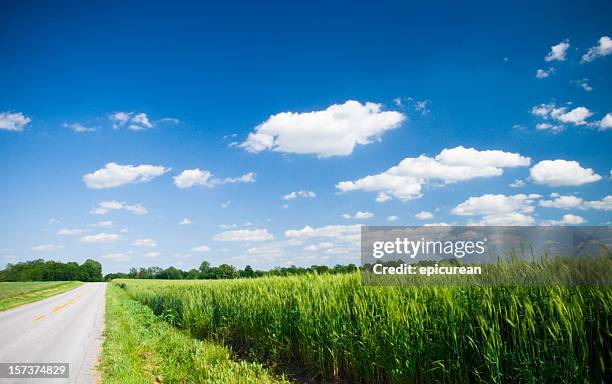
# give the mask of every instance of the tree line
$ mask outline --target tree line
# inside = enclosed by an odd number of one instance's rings
[[[255,270],[248,264],[244,269],[240,269],[228,264],[222,264],[216,267],[211,266],[209,262],[203,261],[198,269],[193,269],[186,271],[176,268],[172,266],[165,269],[158,267],[138,268],[131,268],[128,273],[112,273],[105,275],[105,280],[109,281],[113,279],[121,278],[136,279],[167,279],[171,280],[186,279],[225,279],[248,278],[255,278],[265,276],[281,276],[298,275],[310,273],[324,274],[347,273],[357,271],[358,267],[354,264],[345,265],[337,265],[334,267],[330,267],[323,265],[313,265],[310,267],[299,267],[295,266],[285,267],[278,267],[267,271]]]
[[[164,269],[159,267],[138,268],[131,268],[128,273],[110,273],[103,276],[101,264],[95,260],[89,259],[80,265],[75,262],[64,263],[55,261],[45,261],[40,259],[12,264],[7,264],[4,270],[0,270],[0,281],[84,281],[88,282],[97,281],[108,281],[119,278],[138,279],[166,279],[170,280],[187,279],[221,279],[254,278],[265,276],[279,276],[300,275],[309,273],[326,274],[348,273],[357,271],[358,267],[354,264],[344,265],[338,265],[331,267],[324,265],[313,265],[309,267],[292,266],[288,267],[278,267],[267,271],[255,270],[248,264],[243,270],[228,264],[222,264],[218,266],[211,266],[209,262],[203,261],[198,269],[182,270],[173,266]]]
[[[75,262],[69,262],[65,263],[54,261],[46,261],[42,259],[38,259],[30,261],[22,262],[14,264],[9,263],[3,270],[0,270],[0,281],[8,282],[21,281],[80,281],[91,282],[103,280],[101,264],[95,260],[89,259],[80,265]]]

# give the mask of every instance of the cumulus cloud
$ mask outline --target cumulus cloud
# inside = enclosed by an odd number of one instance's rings
[[[152,128],[155,126],[150,120],[146,113],[122,112],[116,112],[109,115],[109,119],[113,122],[113,128],[118,129],[123,127],[127,127],[127,129],[135,131],[140,131]]]
[[[92,127],[86,127],[79,123],[65,123],[64,122],[63,127],[71,129],[73,132],[78,133],[90,132],[94,132],[96,129]]]
[[[554,199],[548,200],[540,200],[539,205],[543,207],[562,209],[592,209],[608,211],[612,209],[612,196],[609,195],[599,200],[586,201],[579,197],[572,195],[562,195],[555,193],[550,196]]]
[[[20,112],[0,112],[0,130],[5,130],[17,132],[22,132],[25,126],[30,122],[31,122],[31,118],[26,116]]]
[[[306,226],[301,229],[292,229],[285,231],[285,236],[289,238],[299,239],[312,238],[330,238],[340,242],[359,242],[360,238],[361,224],[355,224],[353,225],[332,225],[316,228]]]
[[[548,70],[540,69],[539,68],[536,72],[536,78],[541,79],[547,78],[555,72],[555,68],[549,68]]]
[[[104,168],[99,169],[94,172],[84,175],[83,180],[88,187],[94,189],[101,189],[112,188],[128,184],[133,184],[147,182],[170,171],[170,168],[166,168],[162,166],[146,165],[122,165],[112,162],[106,164]]]
[[[388,223],[389,222],[394,222],[400,219],[398,218],[400,217],[393,215],[389,216],[387,218]]]
[[[187,218],[183,218],[179,223],[179,225],[188,225],[192,224],[191,220]]]
[[[157,243],[155,240],[147,238],[143,239],[138,239],[133,242],[134,247],[135,246],[148,247],[157,247]]]
[[[312,198],[316,197],[316,193],[312,191],[309,191],[302,190],[298,191],[295,191],[290,193],[283,196],[282,199],[287,200],[293,200],[300,197],[305,198]]]
[[[380,174],[372,175],[353,181],[343,181],[336,184],[336,188],[343,192],[360,190],[374,192],[382,193],[385,198],[389,196],[395,197],[401,200],[408,200],[421,197],[422,185],[429,181],[440,180],[446,184],[481,177],[499,176],[503,174],[503,168],[529,166],[530,158],[519,154],[495,150],[486,150],[480,151],[473,148],[467,148],[460,146],[454,148],[442,150],[434,159],[423,154],[416,158],[406,158],[397,165]]]
[[[204,253],[210,251],[210,247],[209,247],[205,245],[202,245],[195,247],[190,250],[191,252],[195,252]]]
[[[302,113],[290,112],[283,112],[271,116],[257,127],[240,146],[249,152],[256,153],[268,150],[287,153],[306,154],[314,154],[321,158],[350,155],[353,151],[356,145],[366,145],[377,139],[388,130],[398,128],[406,118],[402,113],[394,111],[383,111],[381,104],[368,102],[362,104],[357,101],[350,100],[342,104],[336,104],[329,106],[326,110]]]
[[[63,228],[59,230],[58,229],[57,234],[60,235],[67,236],[78,235],[88,231],[87,229],[75,229],[67,228]]]
[[[107,213],[112,210],[125,210],[139,215],[148,214],[148,209],[140,204],[128,204],[114,200],[110,201],[103,201],[99,203],[97,207],[93,208],[90,212],[91,214],[102,215]]]
[[[509,185],[510,187],[515,188],[520,188],[525,186],[527,184],[521,179],[516,179],[511,183]]]
[[[551,225],[556,226],[573,225],[577,225],[585,223],[586,221],[583,217],[571,214],[564,214],[561,220],[546,220],[541,222],[541,225]]]
[[[570,46],[569,40],[567,39],[558,44],[551,46],[550,52],[546,56],[544,60],[548,62],[553,61],[563,61],[566,59],[566,55],[567,51]]]
[[[52,244],[47,244],[45,245],[41,245],[32,247],[31,250],[37,252],[52,252],[60,249],[64,247],[58,245]]]
[[[558,196],[552,200],[540,200],[539,203],[540,206],[550,208],[566,209],[575,208],[581,208],[583,205],[583,199],[579,197],[572,195],[566,195],[562,196]]]
[[[217,241],[266,241],[274,239],[273,235],[269,233],[267,229],[243,229],[241,230],[232,230],[223,232],[215,235],[213,239]]]
[[[612,113],[607,113],[601,120],[598,124],[599,129],[602,130],[612,129]]]
[[[587,92],[589,92],[593,90],[592,86],[588,83],[589,79],[586,78],[578,80],[572,82]]]
[[[209,188],[213,188],[219,185],[234,183],[254,183],[256,175],[253,171],[238,177],[229,177],[224,179],[216,178],[210,171],[197,168],[195,169],[185,170],[178,175],[174,177],[174,184],[179,188],[189,188],[195,186],[204,186]]]
[[[602,177],[594,172],[591,168],[583,168],[577,161],[557,160],[545,160],[539,162],[530,169],[530,175],[532,180],[537,183],[552,186],[576,186],[601,180]]]
[[[161,253],[159,252],[149,252],[144,255],[145,258],[153,258],[161,256]]]
[[[346,214],[342,214],[341,217],[345,219],[369,219],[375,216],[374,215],[374,214],[370,212],[365,212],[359,211],[354,214],[355,215]]]
[[[520,194],[508,196],[501,194],[486,194],[478,197],[471,197],[454,208],[451,213],[461,216],[480,216],[480,219],[468,221],[468,225],[521,226],[531,225],[536,221],[528,214],[533,212],[533,207],[534,199],[540,195],[530,195]]]
[[[590,48],[582,57],[582,62],[590,62],[600,57],[606,56],[612,54],[612,39],[607,36],[602,36],[599,40],[597,45]]]
[[[534,209],[532,205],[534,201],[525,194],[519,194],[510,196],[506,196],[502,194],[486,194],[478,197],[471,197],[454,208],[451,213],[462,216],[487,215],[494,215],[514,212],[531,213]]]
[[[552,102],[547,104],[541,104],[533,107],[531,111],[532,114],[546,120],[550,119],[565,123],[572,124],[577,126],[586,125],[588,124],[587,119],[594,114],[587,108],[582,106],[574,108],[568,111],[568,107],[558,107]],[[547,123],[543,123],[536,126],[540,130],[547,130],[545,129],[559,130],[563,128],[563,126],[558,126]]]
[[[563,130],[564,126],[562,125],[557,125],[551,124],[547,122],[542,122],[544,123],[539,123],[536,125],[536,129],[539,130],[547,130],[555,133],[560,132]]]
[[[121,239],[121,235],[116,234],[112,233],[106,233],[102,232],[97,234],[81,237],[80,241],[86,243],[113,243],[118,241]]]
[[[419,220],[428,220],[434,217],[434,215],[430,212],[426,211],[422,211],[415,214],[415,218]]]
[[[612,195],[608,195],[600,200],[588,201],[584,203],[585,207],[598,210],[611,211],[612,211]]]

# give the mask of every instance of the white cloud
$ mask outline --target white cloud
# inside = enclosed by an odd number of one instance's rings
[[[583,199],[579,197],[571,195],[566,195],[562,196],[558,196],[553,200],[540,200],[539,205],[543,207],[563,209],[578,208],[582,207]]]
[[[63,127],[71,129],[73,132],[77,133],[92,132],[96,130],[95,128],[83,126],[82,124],[78,123],[65,123],[64,122]]]
[[[402,113],[394,111],[383,111],[381,104],[368,102],[364,104],[350,99],[343,104],[335,104],[330,106],[325,110],[302,113],[288,112],[279,113],[271,116],[257,127],[240,146],[250,152],[256,153],[266,150],[288,153],[305,154],[314,154],[321,158],[333,156],[344,156],[352,153],[356,145],[367,145],[389,130],[397,128],[406,118]]]
[[[90,226],[95,227],[105,227],[112,226],[113,222],[111,221],[99,221],[99,222],[92,224],[90,224]]]
[[[179,225],[188,225],[192,224],[191,220],[187,218],[183,218],[179,223]]]
[[[316,193],[312,191],[309,191],[301,190],[299,191],[295,191],[290,193],[283,196],[282,199],[287,200],[291,200],[295,199],[299,197],[308,198],[312,198],[316,197]]]
[[[148,210],[143,206],[139,204],[135,204],[137,205],[124,205],[124,209],[131,212],[135,214],[141,215],[149,213],[148,212]]]
[[[307,226],[301,229],[285,231],[285,236],[289,238],[320,238],[318,237],[329,238],[342,242],[359,242],[360,238],[361,224],[355,224],[353,225],[330,225],[318,228]]]
[[[434,215],[430,212],[426,211],[422,211],[415,214],[415,218],[419,220],[428,220],[434,217]]]
[[[509,186],[513,188],[520,188],[525,186],[527,184],[521,179],[515,179]]]
[[[109,119],[113,122],[113,128],[116,129],[126,126],[129,130],[138,131],[149,129],[154,127],[154,125],[149,119],[146,113],[120,112],[116,112],[109,115]]]
[[[528,195],[520,194],[510,196],[506,196],[502,194],[486,194],[478,197],[471,197],[454,208],[451,213],[462,216],[487,215],[496,215],[514,212],[529,213],[533,212],[533,199],[530,199]]]
[[[221,183],[222,184],[235,183],[254,183],[256,180],[256,173],[252,172],[249,172],[249,173],[242,175],[238,177],[229,177],[224,179]]]
[[[392,197],[383,192],[379,192],[376,197],[375,201],[379,203],[383,203],[392,199]]]
[[[32,247],[31,249],[32,251],[41,252],[52,252],[60,249],[64,247],[53,244],[47,244],[45,245],[41,245]]]
[[[99,203],[97,207],[93,208],[90,212],[91,214],[102,215],[107,213],[111,210],[124,210],[140,215],[147,214],[148,210],[140,204],[127,204],[114,200],[110,201],[103,201]]]
[[[398,220],[399,218],[398,216],[392,215],[390,216],[388,216],[387,219],[388,222],[394,222]]]
[[[555,68],[549,68],[548,70],[540,69],[537,70],[536,74],[536,78],[541,79],[547,78],[551,75],[555,73]]]
[[[198,252],[202,253],[210,251],[210,247],[209,247],[205,245],[202,245],[195,247],[190,250],[192,252]]]
[[[593,115],[593,112],[583,106],[576,107],[568,111],[568,107],[558,107],[552,102],[545,104],[541,104],[533,107],[531,111],[532,114],[546,120],[550,119],[558,121],[562,123],[569,123],[577,126],[588,125],[587,119]],[[551,124],[547,122],[544,122],[536,126],[538,130],[547,130],[558,131],[562,130],[565,126]]]
[[[561,220],[547,220],[542,222],[541,224],[544,225],[562,226],[565,225],[577,225],[585,223],[586,221],[583,217],[571,214],[564,214]]]
[[[449,149],[443,149],[434,159],[424,155],[414,158],[406,158],[397,165],[380,174],[372,175],[353,181],[343,181],[336,184],[336,188],[343,192],[359,190],[382,193],[386,196],[392,196],[402,200],[408,200],[421,197],[422,184],[434,180],[440,180],[446,183],[451,183],[481,177],[491,177],[503,174],[503,168],[529,166],[530,158],[524,157],[519,154],[495,150],[488,150],[480,151],[473,148],[466,148],[460,146]]]
[[[145,258],[154,258],[162,255],[161,254],[160,252],[150,252],[144,255]]]
[[[170,168],[166,168],[162,166],[146,165],[140,165],[136,166],[130,165],[122,165],[112,162],[106,164],[104,168],[99,169],[92,173],[86,174],[82,179],[88,187],[94,189],[101,189],[112,188],[128,184],[133,184],[147,182],[170,171]]]
[[[341,217],[345,219],[357,219],[359,220],[364,219],[368,219],[374,217],[374,214],[370,212],[365,212],[359,211],[354,214],[355,215],[346,214],[342,214]]]
[[[588,208],[596,209],[597,210],[612,211],[612,195],[608,195],[600,200],[590,201],[585,202],[585,206]]]
[[[111,243],[119,241],[121,239],[121,235],[116,234],[112,233],[97,233],[99,234],[92,235],[88,235],[81,238],[80,241],[86,243]]]
[[[185,170],[173,178],[176,186],[180,188],[189,188],[197,185],[212,188],[219,185],[231,183],[254,183],[256,175],[255,173],[251,172],[238,177],[230,177],[223,179],[216,178],[210,171],[197,169]]]
[[[145,239],[138,239],[133,242],[134,247],[135,246],[150,247],[157,247],[157,243],[156,241],[152,239],[147,238]]]
[[[604,130],[611,129],[612,127],[612,113],[607,113],[601,120],[598,124],[598,126],[600,130]]]
[[[122,253],[112,253],[104,255],[101,257],[108,260],[117,261],[126,261],[130,259],[130,257],[128,254]]]
[[[540,195],[529,195],[521,194],[509,196],[501,195],[486,194],[478,197],[471,197],[454,208],[451,213],[461,216],[481,216],[480,220],[469,220],[467,225],[518,226],[532,225],[534,221],[533,217],[527,215],[534,210],[533,206],[534,200],[532,200]]]
[[[577,107],[568,112],[562,114],[558,116],[558,120],[564,123],[571,123],[575,125],[583,125],[587,124],[586,119],[587,119],[594,114],[587,108],[585,107]]]
[[[591,92],[593,89],[591,85],[589,84],[588,79],[584,78],[579,80],[573,81],[573,83],[580,87],[587,92]]]
[[[568,48],[570,47],[569,40],[566,39],[560,43],[552,46],[550,51],[545,58],[545,61],[549,62],[552,61],[564,61],[566,58],[566,53]]]
[[[468,222],[468,225],[485,226],[529,226],[534,224],[535,220],[531,216],[516,212],[512,212],[503,214],[483,216],[480,220]]]
[[[267,229],[255,229],[251,230],[247,229],[240,230],[232,230],[223,232],[215,235],[213,239],[217,241],[266,241],[274,239],[273,235],[269,233]]]
[[[63,228],[59,230],[58,229],[57,234],[60,235],[69,236],[74,235],[78,235],[80,234],[89,231],[86,229],[77,229]]]
[[[575,161],[559,160],[545,160],[539,162],[530,169],[530,175],[532,180],[539,184],[544,184],[550,186],[575,186],[593,182],[600,180],[602,177],[597,174],[590,168],[582,168],[579,163]]]
[[[539,130],[548,130],[552,132],[559,132],[563,130],[564,126],[562,125],[554,125],[547,122],[542,122],[544,123],[539,123],[536,125],[536,129]]]
[[[17,132],[22,132],[25,126],[30,122],[31,122],[31,118],[26,116],[20,112],[0,112],[0,130],[5,130]]]
[[[602,36],[599,40],[597,45],[590,48],[582,57],[582,62],[589,62],[594,60],[600,57],[606,56],[612,53],[612,39],[607,36]]]

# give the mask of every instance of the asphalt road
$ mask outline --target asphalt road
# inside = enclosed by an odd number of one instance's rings
[[[0,378],[0,383],[96,383],[95,369],[101,348],[104,320],[106,283],[88,283],[71,291],[36,302],[5,311],[0,313],[0,363],[69,363],[69,379],[63,379],[12,379]]]

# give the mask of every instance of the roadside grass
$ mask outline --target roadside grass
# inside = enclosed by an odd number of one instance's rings
[[[73,289],[84,283],[77,281],[52,281],[50,282],[0,282],[0,311],[2,311],[18,306],[47,298]]]
[[[195,339],[156,316],[148,306],[128,297],[127,292],[110,283],[107,290],[105,338],[99,370],[101,375],[101,383],[105,384],[118,383],[122,384],[143,383],[288,383],[286,379],[273,377],[261,364],[242,361],[233,361],[231,350],[219,344]]]

